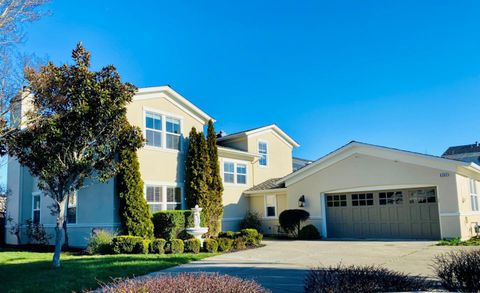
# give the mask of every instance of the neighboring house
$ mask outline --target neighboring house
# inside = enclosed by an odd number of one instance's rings
[[[474,235],[474,228],[480,221],[478,207],[477,186],[480,179],[480,167],[476,164],[360,143],[352,142],[314,162],[292,158],[292,150],[300,145],[274,124],[218,137],[219,162],[224,185],[223,201],[224,207],[222,230],[235,230],[248,210],[256,211],[261,217],[263,233],[278,234],[278,216],[284,209],[303,208],[311,214],[310,222],[318,227],[323,237],[336,238],[435,239],[447,237],[460,237],[464,239]],[[138,153],[146,200],[152,211],[186,208],[184,189],[185,172],[184,167],[188,133],[193,126],[202,131],[211,117],[168,86],[139,89],[127,111],[128,121],[142,129],[147,143]],[[115,178],[104,184],[93,183],[78,192],[70,202],[67,216],[70,245],[84,247],[93,228],[116,230],[119,226],[118,205],[114,182]],[[7,209],[8,214],[15,222],[23,223],[28,219],[43,224],[48,231],[53,231],[55,220],[48,210],[50,199],[39,192],[34,178],[14,160],[10,160],[8,172],[8,188],[11,194]],[[7,234],[7,243],[16,244],[16,237]]]
[[[480,164],[480,145],[477,141],[474,144],[449,147],[442,155],[442,157],[452,159],[459,160],[467,162],[473,162],[477,164]]]

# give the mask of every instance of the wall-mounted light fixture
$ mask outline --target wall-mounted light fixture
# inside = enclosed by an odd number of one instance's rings
[[[306,202],[305,197],[304,195],[301,195],[298,201],[298,206],[301,207],[305,207],[305,200]]]

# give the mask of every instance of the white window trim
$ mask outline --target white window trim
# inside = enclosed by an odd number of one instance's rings
[[[146,124],[146,113],[148,112],[156,114],[161,116],[162,122],[161,120],[162,125],[161,136],[161,147],[146,145],[144,147],[145,149],[158,150],[175,153],[184,153],[184,148],[183,139],[182,139],[184,131],[183,127],[184,123],[183,121],[183,117],[178,115],[161,111],[160,110],[148,107],[143,107],[143,135],[146,140],[146,133],[147,129]],[[166,124],[166,118],[171,118],[179,120],[180,124],[180,129],[179,150],[174,149],[170,149],[166,147],[167,144],[166,139],[167,135]]]
[[[244,186],[248,185],[249,180],[248,178],[249,170],[249,166],[248,162],[244,161],[232,160],[229,159],[225,160],[221,159],[221,175],[223,184],[229,186],[239,185],[240,186]],[[235,175],[234,176],[234,182],[225,182],[225,175],[224,164],[226,163],[232,163],[234,166],[234,171],[233,173],[229,172],[227,173]],[[245,183],[238,183],[237,180],[237,174],[238,176],[237,169],[237,164],[241,164],[246,166],[246,171],[245,176],[246,178]]]
[[[34,211],[39,211],[39,225],[41,222],[41,213],[42,215],[41,208],[42,201],[41,197],[42,193],[41,191],[35,191],[37,192],[32,192],[32,205],[31,218],[33,223],[34,217]],[[35,209],[35,203],[34,199],[36,195],[37,196],[39,197],[39,205],[40,205],[39,209]]]
[[[276,218],[278,217],[277,198],[276,194],[266,194],[264,197],[264,209],[265,215],[264,213],[264,218],[273,219],[271,218]],[[267,208],[272,206],[267,206],[267,197],[273,197],[274,199],[274,203],[273,207],[275,208],[275,215],[273,216],[268,216]]]
[[[477,182],[475,179],[469,178],[469,187],[470,195],[471,209],[474,213],[475,212],[479,211],[478,201]]]
[[[167,182],[146,181],[145,183],[144,181],[144,197],[146,201],[146,196],[147,186],[161,187],[162,193],[161,200],[163,201],[157,202],[148,202],[147,200],[147,204],[160,204],[161,208],[161,212],[167,210],[167,204],[172,204],[178,202],[170,202],[166,201],[167,199],[167,188],[170,187],[176,188],[176,187],[180,188],[180,194],[181,198],[180,199],[181,209],[185,209],[185,196],[184,185],[182,184]]]
[[[270,148],[269,147],[269,143],[267,141],[263,140],[257,140],[257,152],[260,156],[261,158],[260,147],[260,143],[261,143],[265,144],[267,149],[266,158],[266,165],[262,165],[260,164],[260,160],[259,158],[258,163],[259,167],[264,168],[268,168],[269,164],[269,152]]]
[[[75,223],[68,223],[68,216],[66,220],[68,226],[69,225],[74,225],[78,224],[78,192],[76,191],[75,190],[74,195],[76,198],[75,205],[74,207],[76,208],[75,215]],[[70,208],[71,207],[69,202],[67,200],[67,216],[68,214],[68,208]]]

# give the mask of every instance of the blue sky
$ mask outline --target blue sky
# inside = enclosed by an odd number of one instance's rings
[[[140,87],[168,84],[217,120],[217,129],[230,133],[275,122],[302,145],[293,154],[302,157],[315,159],[352,140],[356,140],[431,154],[440,155],[449,145],[466,144],[480,140],[479,110],[480,104],[480,1],[275,1],[106,1],[54,1],[49,5],[52,15],[26,27],[27,38],[22,49],[40,56],[47,56],[56,63],[69,62],[72,49],[79,40],[92,52],[94,69],[106,64],[114,64],[124,79]]]

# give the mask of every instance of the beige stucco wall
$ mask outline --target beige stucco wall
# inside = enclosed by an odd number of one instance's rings
[[[278,218],[279,214],[287,208],[287,196],[286,192],[280,192],[276,191],[265,193],[248,195],[249,210],[254,212],[258,214],[261,218],[262,226],[262,233],[269,235],[277,234],[279,225]],[[276,217],[266,217],[265,196],[268,195],[272,195],[272,194],[276,196]]]
[[[444,216],[441,214],[457,213],[459,208],[455,173],[439,169],[429,168],[417,165],[360,154],[354,154],[319,171],[297,182],[291,184],[287,182],[288,208],[294,208],[298,207],[298,199],[301,195],[305,195],[306,201],[305,209],[309,212],[313,220],[317,221],[318,228],[321,232],[324,218],[321,202],[321,194],[342,190],[355,189],[369,190],[380,186],[385,189],[403,187],[435,186],[437,188],[440,216],[440,222],[442,237],[456,237],[461,234],[459,218]],[[439,173],[446,173],[451,176],[441,177]]]
[[[471,178],[476,180],[476,184],[477,194],[480,190],[480,185],[478,181],[478,174],[468,174],[470,172],[466,172],[467,174],[457,174],[456,176],[458,195],[459,193],[459,212],[449,216],[457,218],[460,223],[461,227],[461,238],[466,239],[476,235],[474,228],[476,224],[480,224],[480,211],[472,211],[469,181],[470,177]]]

